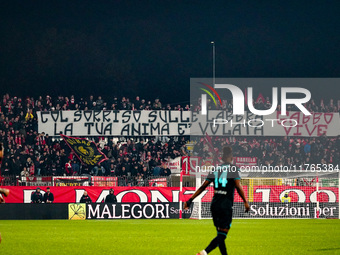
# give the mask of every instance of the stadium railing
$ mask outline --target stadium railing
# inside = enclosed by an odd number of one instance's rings
[[[6,176],[0,177],[0,186],[104,186],[117,186],[126,187],[130,186],[143,187],[180,187],[180,178],[179,174],[173,174],[169,176],[150,176],[146,178],[140,179],[136,177],[102,176],[92,176],[88,175],[74,176],[31,176],[27,177],[13,176]],[[188,176],[183,179],[183,187],[195,187],[196,183],[195,177]]]

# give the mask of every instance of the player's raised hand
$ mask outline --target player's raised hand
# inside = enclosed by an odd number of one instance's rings
[[[184,209],[189,209],[190,206],[193,200],[191,197],[189,200],[184,203]]]
[[[248,202],[246,202],[244,203],[245,207],[245,212],[249,212],[250,208],[250,206]]]

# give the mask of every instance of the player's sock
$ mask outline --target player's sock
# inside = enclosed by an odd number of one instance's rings
[[[208,254],[209,253],[216,248],[216,247],[221,245],[222,243],[222,249],[224,244],[224,248],[225,246],[224,241],[226,238],[226,233],[222,232],[218,232],[218,234],[211,242],[205,250]],[[225,253],[223,254],[226,254],[226,250]],[[221,251],[221,248],[220,249]]]
[[[223,241],[219,243],[219,248],[222,255],[227,255],[227,251],[225,243],[225,238],[227,237],[227,233],[223,232],[219,232],[217,233],[225,236],[225,237]]]
[[[218,236],[214,238],[210,243],[205,250],[208,254],[209,253],[213,250],[218,246],[219,242]]]

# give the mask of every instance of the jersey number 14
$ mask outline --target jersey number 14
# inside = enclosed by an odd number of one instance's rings
[[[220,183],[222,187],[226,187],[227,182],[228,184],[227,176],[227,172],[225,171],[222,172],[220,176],[218,176],[218,172],[216,171],[214,172],[215,178],[215,188],[218,188]]]

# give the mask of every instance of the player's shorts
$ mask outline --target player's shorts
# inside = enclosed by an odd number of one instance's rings
[[[217,228],[230,229],[232,221],[232,211],[233,211],[232,207],[232,203],[226,203],[220,204],[216,203],[212,203],[211,205],[211,209],[214,226]]]

